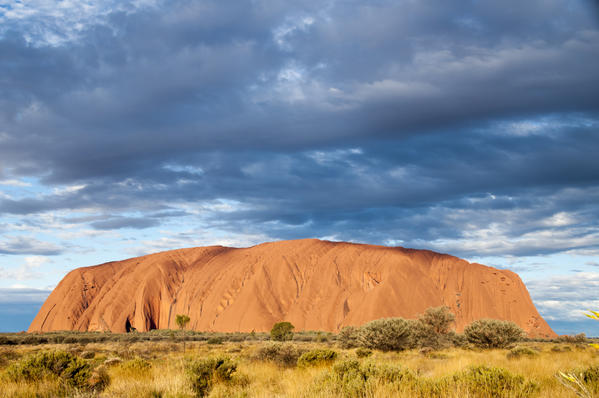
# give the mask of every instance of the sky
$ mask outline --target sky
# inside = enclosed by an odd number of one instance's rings
[[[204,1],[89,1],[5,0],[0,3],[0,332],[26,329],[52,288],[72,269],[170,249],[217,244],[244,247],[272,240],[316,238],[435,250],[519,273],[540,313],[559,334],[584,332],[599,337],[599,322],[585,319],[584,310],[599,308],[599,6],[592,0],[415,1],[411,0],[280,1],[272,0]]]

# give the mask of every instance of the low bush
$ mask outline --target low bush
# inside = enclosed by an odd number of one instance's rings
[[[273,362],[279,365],[288,367],[296,365],[299,357],[308,350],[300,349],[295,345],[290,343],[271,343],[260,347],[255,356],[255,359],[265,361]]]
[[[187,374],[193,390],[198,397],[203,397],[208,395],[215,384],[221,382],[229,382],[237,369],[237,365],[228,358],[226,357],[219,357],[195,361],[188,365],[187,370]]]
[[[513,322],[489,319],[481,319],[471,323],[465,328],[464,333],[469,342],[479,348],[505,348],[518,341],[524,337],[524,333],[522,329]]]
[[[113,357],[111,358],[109,358],[104,361],[104,365],[109,366],[107,367],[118,365],[122,363],[123,362],[122,359]]]
[[[582,382],[586,385],[590,392],[596,395],[599,394],[599,366],[592,366],[581,371],[580,373]]]
[[[122,371],[129,373],[133,375],[147,375],[150,371],[152,366],[150,362],[142,358],[138,357],[124,362],[120,365]]]
[[[299,358],[297,362],[298,366],[304,367],[324,365],[330,364],[335,361],[338,355],[335,351],[327,349],[317,349],[315,350],[309,351],[302,354]]]
[[[401,318],[385,318],[368,322],[359,329],[358,340],[362,347],[384,351],[397,351],[409,348],[411,343],[411,338],[412,326],[410,322]]]
[[[327,334],[320,332],[318,332],[316,336],[313,340],[314,341],[321,343],[325,343],[329,342],[329,337]]]
[[[368,357],[371,355],[372,355],[372,351],[368,349],[364,348],[357,348],[355,352],[357,357],[359,358],[363,358]]]
[[[397,366],[385,365],[379,365],[372,363],[361,364],[358,360],[347,360],[335,364],[330,372],[326,374],[324,379],[315,386],[316,392],[332,392],[337,395],[345,397],[365,397],[374,395],[374,391],[381,385],[385,385],[394,390],[406,389],[415,383],[416,379],[414,375],[408,370],[403,369]]]
[[[515,359],[523,357],[534,357],[538,355],[537,351],[528,347],[515,347],[508,352],[506,356],[509,359]]]
[[[360,346],[359,339],[359,328],[352,326],[346,326],[342,328],[337,336],[337,342],[340,347],[346,349],[354,348]]]
[[[466,391],[470,396],[483,397],[508,397],[512,398],[527,397],[532,395],[538,390],[538,386],[534,382],[526,381],[521,375],[515,375],[504,369],[481,366],[470,368],[453,376],[453,382],[464,391]]]
[[[110,383],[110,377],[105,366],[100,366],[95,369],[92,373],[90,378],[88,382],[90,389],[95,392],[100,392],[107,388]]]
[[[214,345],[218,345],[223,344],[223,338],[221,337],[212,337],[207,340],[207,344]]]
[[[18,358],[19,356],[17,352],[11,349],[2,349],[0,352],[0,368],[6,366],[13,360]]]
[[[468,338],[464,335],[466,334],[460,333],[450,332],[449,336],[450,340],[454,347],[459,347],[463,348],[467,347],[469,343]]]
[[[91,351],[84,351],[79,355],[84,359],[91,359],[95,357],[95,352]]]
[[[90,365],[81,359],[76,356],[68,365],[66,369],[59,376],[71,387],[78,389],[89,389],[90,387],[89,381],[91,377],[92,373],[92,369]]]
[[[5,336],[0,336],[0,345],[15,345],[18,343],[13,339],[9,338]]]
[[[43,352],[31,355],[9,366],[5,372],[9,380],[16,382],[33,382],[50,379],[60,379],[69,387],[82,390],[92,389],[92,387],[89,382],[92,375],[92,366],[80,358],[70,353],[62,351],[55,351],[53,352]]]
[[[321,386],[316,386],[331,391],[348,398],[359,397],[363,397],[367,396],[367,390],[372,387],[368,380],[369,376],[361,367],[359,361],[353,360],[349,360],[334,365],[332,372],[328,374]]]
[[[562,335],[558,336],[556,340],[559,342],[576,344],[585,343],[587,342],[587,338],[585,333],[578,333],[580,334],[572,335]]]

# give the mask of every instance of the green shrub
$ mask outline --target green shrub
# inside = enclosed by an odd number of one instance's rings
[[[150,372],[152,366],[150,362],[142,358],[137,357],[135,358],[124,362],[120,365],[122,370],[126,372],[133,373],[139,375],[144,375]]]
[[[270,333],[271,339],[275,341],[287,341],[293,339],[293,332],[294,326],[289,322],[279,322],[275,323]]]
[[[220,357],[194,361],[188,365],[187,374],[193,389],[197,396],[202,397],[208,395],[214,384],[221,382],[227,382],[231,380],[233,374],[237,369],[237,365],[228,358],[226,357]]]
[[[121,364],[123,362],[122,359],[113,357],[111,358],[109,358],[104,361],[104,365],[109,367],[112,366]]]
[[[369,387],[368,382],[368,374],[366,374],[360,366],[360,362],[353,360],[348,360],[334,365],[333,370],[324,384],[330,384],[332,388],[330,388],[338,394],[349,398],[366,396],[366,392]]]
[[[81,359],[76,357],[71,361],[65,370],[60,375],[65,381],[69,386],[78,389],[85,389],[89,387],[88,381],[90,380],[92,372],[91,366]]]
[[[16,345],[16,342],[12,339],[9,338],[5,336],[0,336],[0,345]]]
[[[328,335],[321,332],[318,332],[315,338],[314,337],[314,341],[321,343],[324,343],[329,341],[329,337]]]
[[[381,385],[386,385],[391,387],[396,390],[412,385],[416,380],[415,376],[408,370],[405,370],[397,366],[385,365],[379,365],[372,363],[361,364],[356,360],[345,360],[334,365],[332,370],[328,373],[323,381],[316,386],[317,390],[329,392],[332,391],[337,395],[345,397],[361,397],[373,396],[377,388]]]
[[[11,349],[3,349],[0,353],[0,368],[1,368],[7,365],[13,360],[18,358],[19,354],[15,351]]]
[[[223,344],[223,338],[221,337],[212,337],[207,340],[207,344],[214,345],[218,345]]]
[[[7,368],[7,374],[10,380],[15,381],[25,381],[29,382],[41,379],[50,375],[59,376],[64,372],[71,362],[77,358],[73,355],[63,351],[55,351],[53,352],[44,352],[28,356],[18,362],[13,364]]]
[[[367,363],[361,365],[362,372],[370,379],[375,379],[384,384],[394,384],[398,386],[403,383],[414,382],[416,379],[415,375],[408,369],[404,369],[397,365],[372,363]]]
[[[32,382],[47,379],[55,379],[59,378],[63,380],[67,386],[78,389],[87,389],[89,386],[88,382],[92,373],[91,365],[72,354],[62,351],[55,351],[53,352],[44,352],[31,355],[9,366],[6,371],[9,380],[16,382]]]
[[[368,357],[371,355],[372,355],[372,351],[368,349],[364,348],[357,348],[355,352],[357,357],[359,358],[363,358]]]
[[[411,339],[411,335],[412,327],[410,322],[401,318],[384,318],[369,322],[362,326],[359,331],[358,338],[361,346],[372,349],[377,349],[383,351],[394,351],[403,350],[410,347]]]
[[[453,376],[454,383],[473,396],[480,397],[508,397],[513,398],[530,396],[538,390],[538,386],[534,383],[526,380],[521,376],[515,375],[504,369],[481,366],[470,368]]]
[[[578,333],[580,334],[572,335],[561,335],[557,337],[557,341],[560,342],[577,344],[578,343],[586,343],[587,341],[586,334],[584,333]]]
[[[469,342],[479,348],[504,348],[520,340],[524,337],[524,333],[522,329],[513,322],[489,319],[481,319],[473,322],[465,328],[464,333]]]
[[[337,337],[337,342],[340,347],[346,349],[358,347],[360,345],[359,340],[359,328],[352,326],[344,326],[340,331]]]
[[[595,394],[599,394],[599,366],[593,366],[580,371],[581,379],[590,391]]]
[[[84,351],[79,355],[84,359],[91,359],[95,357],[95,352],[91,351]]]
[[[538,352],[528,347],[516,347],[512,349],[506,355],[508,359],[513,359],[520,358],[524,356],[530,357],[534,357],[538,355]]]
[[[282,366],[287,366],[287,367],[296,365],[299,358],[306,350],[302,350],[290,343],[270,343],[260,347],[255,358],[264,361],[270,361]]]
[[[468,340],[466,336],[462,333],[457,333],[454,331],[450,331],[447,336],[448,339],[451,345],[455,347],[466,347],[468,344]]]
[[[327,349],[317,349],[305,353],[300,356],[297,363],[298,365],[303,367],[323,365],[332,363],[337,357],[337,352]]]
[[[107,388],[110,383],[110,377],[107,371],[105,366],[100,366],[95,369],[92,373],[88,383],[89,383],[89,387],[92,391],[96,392],[100,392]]]

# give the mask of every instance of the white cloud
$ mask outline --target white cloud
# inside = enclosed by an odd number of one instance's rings
[[[53,193],[56,195],[64,195],[77,192],[78,191],[84,189],[88,185],[84,184],[79,184],[77,185],[72,185],[53,189]]]
[[[586,319],[584,313],[590,310],[599,310],[599,297],[597,293],[599,290],[599,273],[595,272],[581,272],[576,274],[555,276],[547,279],[531,281],[527,283],[527,287],[532,297],[537,308],[543,317],[550,320],[559,320],[580,321]]]
[[[13,287],[7,288],[0,288],[0,303],[4,303],[41,302],[45,301],[45,300],[52,290],[52,287],[42,288],[41,289],[29,287],[21,284],[17,284]]]
[[[0,268],[0,274],[3,279],[10,279],[23,281],[24,280],[29,280],[42,278],[45,274],[38,270],[45,264],[49,262],[48,258],[44,256],[29,256],[24,259],[24,263],[15,269],[8,269]],[[13,285],[13,287],[23,287],[23,285]]]
[[[143,241],[141,246],[131,248],[127,251],[132,254],[138,256],[169,250],[178,249],[186,247],[195,247],[219,245],[229,247],[247,247],[266,242],[276,240],[264,234],[256,233],[257,234],[239,232],[239,233],[222,232],[212,228],[210,231],[204,230],[190,230],[185,232],[175,233],[163,231],[165,235],[158,239]]]
[[[112,0],[97,1],[85,0],[76,1],[72,0],[55,1],[47,0],[30,0],[26,1],[14,0],[4,1],[0,10],[0,37],[16,23],[29,26],[25,39],[35,45],[43,44],[54,45],[60,45],[66,41],[75,40],[88,27],[93,24],[106,24],[106,18],[111,12],[118,11],[131,12],[140,8],[154,7],[158,2],[154,0],[139,0],[131,2],[123,2]]]
[[[20,180],[12,179],[8,179],[10,180],[0,180],[0,185],[12,186],[17,187],[27,187],[31,186],[31,184],[27,182]]]
[[[310,26],[314,24],[315,20],[313,16],[302,16],[304,17],[288,18],[286,22],[273,30],[273,38],[275,42],[281,49],[289,51],[292,49],[291,45],[288,41],[288,37],[292,35],[294,32],[301,31],[306,31]]]
[[[9,237],[5,237],[0,243],[0,254],[21,254],[44,255],[54,255],[61,252],[61,248],[50,242],[45,242],[32,238],[28,238],[21,236],[13,236]]]

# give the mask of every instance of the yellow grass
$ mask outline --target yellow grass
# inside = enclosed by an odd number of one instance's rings
[[[115,342],[102,344],[88,344],[84,347],[64,344],[58,345],[0,347],[0,386],[0,397],[52,397],[60,391],[56,381],[41,381],[32,383],[12,382],[6,376],[5,369],[19,358],[40,350],[58,350],[95,351],[96,357],[91,363],[98,365],[108,358],[121,357],[123,361],[136,357],[145,357],[152,365],[149,370],[140,372],[128,370],[122,364],[108,367],[111,380],[109,387],[100,394],[82,393],[78,396],[125,397],[193,397],[194,393],[185,373],[185,361],[213,356],[226,355],[239,365],[231,383],[215,383],[209,397],[293,397],[297,398],[343,396],[322,382],[331,372],[331,366],[300,368],[296,367],[282,368],[273,363],[255,360],[254,354],[264,342],[226,343],[222,345],[211,346],[203,342],[188,343],[185,356],[180,349],[181,345],[158,342],[147,342],[130,345]],[[472,366],[483,365],[505,369],[537,384],[540,390],[532,396],[558,398],[575,397],[573,393],[560,384],[554,375],[559,372],[599,365],[599,350],[569,344],[571,351],[555,352],[551,350],[555,343],[524,343],[541,351],[535,356],[510,359],[506,356],[509,350],[501,349],[483,351],[453,348],[425,355],[415,350],[396,353],[374,352],[372,356],[359,361],[385,365],[397,365],[411,370],[419,380],[434,381],[450,377]],[[414,396],[414,392],[406,392],[379,381],[372,384],[363,396],[375,398],[393,396]],[[308,349],[330,347],[340,353],[336,362],[357,358],[354,350],[343,350],[331,345],[315,343],[295,343]],[[448,397],[468,396],[463,392],[453,389],[446,392]]]

